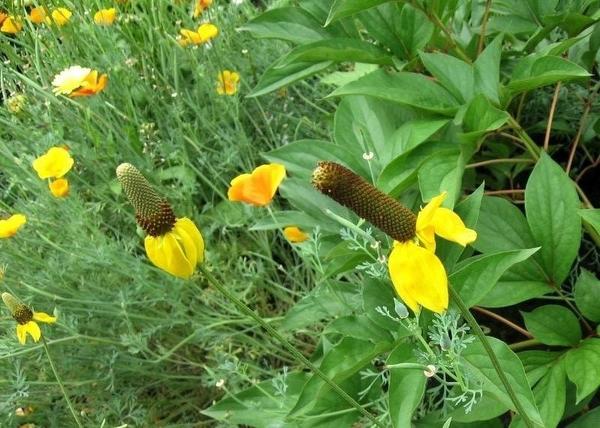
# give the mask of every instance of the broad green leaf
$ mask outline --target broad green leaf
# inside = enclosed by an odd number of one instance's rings
[[[323,61],[318,63],[294,63],[284,67],[278,67],[277,62],[270,66],[264,73],[248,97],[254,97],[263,95],[300,80],[318,73],[326,69],[333,64],[333,61]]]
[[[394,339],[388,330],[381,327],[372,321],[365,315],[349,315],[338,318],[333,321],[325,328],[324,333],[329,334],[333,333],[340,334],[346,337],[350,337],[375,343],[384,342],[392,342]]]
[[[578,319],[573,312],[564,306],[556,305],[545,305],[535,309],[531,312],[521,312],[527,329],[534,337],[542,343],[547,345],[564,346],[575,346],[581,340],[582,334]]]
[[[561,81],[566,81],[579,78],[589,77],[590,75],[585,69],[574,63],[566,59],[556,56],[531,56],[523,58],[517,65],[507,86],[512,95],[513,95],[539,87],[552,84]]]
[[[453,56],[441,53],[427,53],[421,52],[420,55],[421,60],[430,73],[457,99],[466,102],[472,98],[474,87],[474,71],[472,66]]]
[[[463,127],[465,132],[479,136],[499,128],[506,123],[509,117],[508,113],[495,107],[482,95],[477,95],[470,103],[465,112],[463,119]]]
[[[346,38],[328,38],[299,46],[277,62],[276,68],[284,68],[296,63],[308,63],[328,61],[332,61],[336,63],[348,61],[349,62],[354,62],[387,65],[392,65],[392,57],[387,52],[371,43],[361,40]]]
[[[354,66],[354,70],[350,71],[336,71],[325,76],[321,79],[321,83],[331,85],[338,87],[345,85],[357,79],[378,69],[378,66],[374,64],[367,64],[355,63]]]
[[[600,424],[600,407],[597,407],[585,413],[573,422],[568,425],[567,428],[597,428]]]
[[[411,426],[413,414],[416,409],[419,405],[424,395],[427,378],[423,375],[423,371],[419,369],[412,369],[396,368],[389,371],[388,402],[391,426],[395,428],[403,428]],[[411,346],[406,343],[402,343],[391,353],[386,362],[387,365],[409,362],[417,363],[417,359]]]
[[[500,340],[492,337],[486,337],[500,364],[517,398],[530,420],[538,425],[543,426],[543,424],[524,370],[520,360],[506,344]],[[463,352],[463,357],[466,365],[471,371],[482,383],[483,390],[489,392],[513,411],[516,411],[515,406],[495,370],[489,357],[480,341],[474,341]]]
[[[394,305],[394,295],[393,287],[391,283],[372,278],[366,278],[363,282],[363,290],[362,292],[364,313],[375,323],[391,332],[401,331],[400,337],[410,335],[410,333],[406,330],[397,322],[384,315],[380,314],[377,310],[378,307],[387,308],[389,313],[395,316]]]
[[[508,408],[505,404],[498,400],[488,392],[484,392],[482,396],[479,400],[467,414],[464,407],[458,407],[448,415],[451,416],[453,424],[450,426],[455,426],[456,422],[468,423],[478,421],[488,421],[507,412]]]
[[[424,201],[428,201],[444,191],[448,192],[448,196],[444,205],[448,208],[452,208],[461,190],[462,178],[464,170],[464,159],[459,149],[449,152],[438,152],[427,159],[421,166],[418,171],[419,188]]]
[[[392,0],[335,0],[331,8],[327,19],[326,26],[333,22],[342,18],[347,17],[387,2]]]
[[[269,10],[248,22],[239,29],[249,31],[257,38],[272,38],[284,40],[297,44],[302,44],[309,43],[329,37],[331,35],[313,17],[301,8],[293,7],[283,7]]]
[[[409,59],[413,58],[419,50],[426,46],[433,34],[434,30],[434,25],[423,12],[415,8],[409,4],[405,4],[402,8],[401,13],[396,15],[394,21],[395,31],[402,43],[402,48],[405,52],[405,57]]]
[[[598,280],[594,274],[584,269],[582,269],[575,286],[574,293],[576,305],[585,317],[595,322],[600,322],[600,280]]]
[[[532,249],[528,249],[507,251],[495,253],[490,253],[468,259],[461,266],[459,269],[449,276],[449,280],[464,300],[466,305],[470,307],[475,305],[495,286],[498,280],[505,271],[515,264],[527,259],[539,249],[536,248]]]
[[[368,95],[425,110],[445,114],[452,114],[458,107],[457,101],[442,87],[430,79],[420,74],[403,72],[388,73],[384,70],[378,70],[336,90],[328,96]]]
[[[596,232],[600,234],[600,209],[580,209],[578,212],[581,217],[594,228]],[[598,28],[600,28],[600,24],[599,26]]]
[[[474,64],[474,93],[480,93],[486,96],[488,99],[497,104],[499,103],[500,73],[500,64],[502,45],[502,35],[499,35],[492,41],[478,57]]]
[[[527,220],[533,236],[541,247],[540,257],[544,270],[556,285],[560,285],[567,276],[571,266],[578,253],[581,236],[581,220],[578,215],[580,202],[572,181],[559,165],[554,162],[548,155],[543,152],[528,181],[525,192],[525,208],[527,215]]]
[[[576,348],[570,350],[566,355],[565,365],[568,377],[577,387],[576,401],[579,402],[587,396],[597,390],[600,385],[600,339],[595,338],[591,338],[585,340]]]
[[[408,121],[404,123],[395,131],[387,145],[387,149],[390,160],[395,158],[401,154],[414,148],[428,139],[449,122],[448,119],[435,119],[424,119]]]
[[[548,294],[554,291],[547,283],[540,281],[528,279],[509,271],[501,278],[493,289],[479,301],[479,306],[494,308],[512,306],[522,302]],[[517,267],[524,266],[527,261],[521,264],[515,265],[514,270],[517,270]]]
[[[400,13],[400,7],[397,2],[380,4],[378,7],[371,8],[362,12],[357,16],[369,35],[371,37],[389,49],[398,58],[405,58],[405,51],[402,46],[402,42],[396,32],[394,22],[394,17]]]
[[[530,385],[535,385],[543,377],[547,374],[563,353],[564,352],[554,352],[538,350],[521,351],[517,355],[521,360],[525,370]]]

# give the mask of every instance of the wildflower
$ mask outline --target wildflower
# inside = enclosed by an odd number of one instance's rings
[[[9,15],[2,21],[2,25],[0,27],[0,32],[11,34],[16,34],[22,30],[22,24],[20,19],[13,16]]]
[[[18,231],[26,222],[27,220],[25,216],[21,214],[15,214],[6,219],[0,221],[0,238],[9,238],[14,236]]]
[[[5,21],[8,16],[8,14],[4,12],[0,11],[0,25]]]
[[[98,25],[109,26],[113,24],[116,18],[117,14],[117,10],[114,8],[110,8],[106,9],[102,9],[95,13],[94,18],[94,22]]]
[[[269,204],[272,200],[279,186],[287,174],[284,165],[274,163],[259,166],[250,173],[242,174],[234,178],[230,183],[230,187],[228,190],[228,199],[231,201],[239,201],[258,206],[264,206]]]
[[[240,78],[239,73],[227,70],[223,70],[218,76],[217,89],[218,94],[223,95],[223,94],[230,95],[234,95],[237,91],[237,87]]]
[[[23,109],[26,103],[27,99],[23,94],[17,94],[8,98],[5,103],[7,107],[8,111],[15,115],[20,113]]]
[[[309,239],[309,235],[304,232],[296,226],[291,226],[284,228],[283,233],[286,239],[292,243],[300,243],[305,241]]]
[[[52,84],[54,87],[53,92],[58,95],[59,94],[67,95],[71,97],[92,95],[101,92],[105,87],[108,81],[106,74],[99,75],[98,71],[78,66],[71,66],[54,77]]]
[[[52,147],[43,155],[34,160],[33,164],[32,164],[40,179],[53,178],[61,178],[71,169],[74,163],[74,160],[66,149],[62,147]]]
[[[69,184],[68,180],[63,178],[58,179],[54,180],[49,183],[49,188],[51,192],[54,197],[60,198],[68,196],[69,192]]]
[[[313,185],[320,191],[358,214],[395,239],[394,245],[388,260],[388,267],[393,285],[398,295],[414,312],[418,312],[422,306],[432,311],[440,313],[446,310],[448,305],[448,291],[447,276],[444,266],[435,254],[435,234],[462,245],[473,242],[477,236],[475,231],[466,228],[459,216],[450,210],[440,206],[446,197],[445,192],[434,198],[416,216],[396,200],[381,192],[348,169],[333,162],[320,162],[313,174]]]
[[[202,236],[195,224],[188,217],[176,218],[169,203],[158,194],[142,174],[132,164],[122,163],[116,170],[117,176],[126,195],[136,211],[136,219],[139,225],[146,231],[147,235],[144,242],[147,256],[154,265],[177,277],[188,278],[194,273],[196,265],[204,261],[204,244]]]
[[[41,337],[41,331],[39,326],[36,321],[47,323],[56,323],[56,317],[51,316],[43,312],[37,312],[33,311],[26,305],[21,302],[12,295],[5,292],[1,296],[4,303],[9,310],[12,316],[18,322],[16,330],[18,340],[23,346],[26,342],[26,337],[29,332],[35,342],[38,342]]]
[[[214,38],[218,35],[218,29],[215,25],[208,23],[200,25],[196,31],[185,29],[180,30],[181,37],[179,40],[179,44],[183,47],[190,45],[199,45],[208,42]]]
[[[45,22],[49,25],[53,23],[58,26],[61,27],[67,24],[70,20],[72,13],[69,9],[65,8],[57,8],[52,11],[50,17],[45,17]]]
[[[41,7],[35,7],[31,9],[29,15],[29,19],[32,23],[37,24],[41,24],[45,22],[46,20],[47,15],[46,10],[45,8],[40,6]]]
[[[193,16],[195,18],[199,17],[205,9],[206,9],[212,4],[213,0],[196,0]]]

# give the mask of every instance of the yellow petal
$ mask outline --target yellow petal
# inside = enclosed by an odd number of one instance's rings
[[[38,342],[41,337],[41,331],[39,325],[34,321],[30,321],[23,325],[25,331],[30,334],[35,342]]]
[[[66,174],[72,167],[74,163],[73,159],[65,148],[61,147],[52,147],[43,155],[34,160],[33,167],[40,179],[53,178],[60,178]]]
[[[286,173],[285,166],[278,164],[259,165],[251,174],[243,174],[235,178],[231,181],[231,185],[228,191],[228,197],[230,201],[239,201],[258,206],[268,205],[272,200],[279,186],[285,177]]]
[[[448,306],[448,293],[447,276],[443,265],[436,255],[411,241],[400,243],[396,242],[388,260],[388,267],[393,284],[398,294],[407,305],[413,310],[420,305],[434,312],[440,313],[446,310]]]
[[[16,333],[19,343],[23,346],[26,342],[26,337],[27,331],[25,327],[25,325],[19,324],[18,323],[16,329]]]
[[[444,191],[439,195],[433,198],[418,214],[416,226],[417,232],[431,225],[435,211],[439,208],[446,198],[448,193]]]
[[[167,260],[164,255],[163,246],[164,236],[159,236],[155,237],[149,235],[145,237],[144,243],[147,255],[150,260],[154,265],[163,270],[167,271]]]
[[[176,223],[176,227],[181,228],[186,231],[193,241],[195,247],[197,252],[197,263],[202,263],[204,260],[204,250],[205,248],[203,238],[199,230],[193,221],[186,217],[177,219]]]
[[[58,9],[53,10],[51,14],[52,20],[51,22],[53,22],[58,26],[63,26],[68,23],[72,15],[72,13],[69,9],[65,8],[56,8]]]
[[[147,236],[145,240],[145,246],[147,254],[152,263],[161,269],[175,276],[182,278],[189,278],[193,273],[194,269],[185,255],[181,246],[172,231],[166,234],[158,237]]]
[[[15,214],[5,220],[0,220],[0,238],[8,238],[14,236],[17,232],[27,221],[25,216],[21,214]]]
[[[446,208],[438,208],[434,214],[433,221],[435,233],[443,238],[457,243],[463,246],[465,246],[475,241],[477,237],[477,233],[473,230],[466,227],[461,218],[451,210]]]
[[[218,29],[215,25],[208,23],[206,23],[199,26],[197,32],[200,38],[202,43],[210,41],[212,39],[218,35]]]
[[[182,249],[185,257],[189,263],[193,270],[197,264],[198,258],[198,254],[196,246],[193,240],[190,236],[185,229],[179,226],[175,225],[173,229],[173,234],[177,242]]]
[[[22,23],[21,23],[20,19],[13,16],[8,16],[3,22],[0,28],[0,32],[11,34],[16,34],[21,31],[22,27]]]
[[[69,183],[67,179],[62,178],[49,182],[49,188],[51,192],[54,197],[60,198],[68,196],[69,192]]]
[[[293,243],[300,243],[305,241],[309,239],[309,235],[304,232],[296,226],[292,226],[284,228],[283,233],[287,240]]]
[[[108,26],[113,24],[116,18],[117,12],[115,8],[110,8],[106,9],[102,9],[95,13],[94,17],[94,21],[97,25],[101,25]]]
[[[35,7],[31,9],[29,16],[30,21],[36,24],[42,24],[44,21],[46,17],[46,12],[44,8],[45,7]]]
[[[433,225],[430,225],[417,231],[417,236],[419,240],[423,245],[426,249],[433,253],[434,253],[436,248],[435,235],[435,229]]]
[[[33,320],[46,323],[55,323],[57,319],[57,318],[46,313],[42,312],[33,312]]]

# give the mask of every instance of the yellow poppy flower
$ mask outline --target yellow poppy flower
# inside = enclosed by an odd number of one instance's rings
[[[19,343],[23,345],[26,343],[27,334],[31,335],[34,341],[38,342],[41,337],[41,330],[37,322],[51,323],[55,323],[57,318],[49,315],[43,312],[37,312],[33,311],[27,306],[10,294],[5,292],[6,293],[2,293],[2,299],[12,316],[17,322],[16,333]]]
[[[117,10],[114,8],[110,8],[106,9],[102,9],[95,13],[94,18],[94,22],[98,25],[109,26],[113,24],[116,18],[117,14]]]
[[[21,23],[20,19],[13,16],[7,16],[3,21],[0,27],[0,32],[11,34],[16,34],[21,31],[22,27],[22,23]]]
[[[285,237],[289,242],[294,243],[300,243],[305,241],[309,239],[309,235],[297,227],[295,226],[291,226],[284,228],[283,233]]]
[[[70,93],[70,97],[85,96],[93,95],[98,93],[102,91],[106,86],[108,79],[106,74],[99,75],[99,71],[93,70],[88,75],[82,82],[81,87]]]
[[[212,4],[213,0],[196,0],[193,16],[195,18],[199,17],[205,9],[206,9]]]
[[[204,261],[204,242],[201,234],[196,225],[188,218],[176,218],[171,207],[152,187],[142,174],[131,164],[123,163],[117,169],[117,176],[126,195],[134,207],[137,221],[147,234],[144,243],[147,255],[153,264],[163,270],[175,276],[186,279],[192,276],[197,265]]]
[[[223,95],[233,95],[237,92],[237,88],[240,78],[239,73],[227,70],[225,70],[219,74],[218,79],[217,86],[217,90],[218,94]]]
[[[52,147],[43,155],[34,160],[33,167],[40,179],[53,178],[61,178],[72,168],[74,161],[69,152],[64,147]]]
[[[60,198],[68,196],[69,192],[69,184],[68,180],[63,178],[58,179],[54,180],[49,183],[49,188],[51,192],[54,197]]]
[[[70,20],[72,13],[69,9],[65,8],[57,8],[52,11],[50,17],[46,17],[45,22],[49,25],[53,23],[60,27],[66,25]]]
[[[104,89],[107,83],[107,77],[104,73],[100,77],[98,71],[83,67],[77,66],[72,66],[57,74],[51,83],[54,87],[53,92],[58,95],[59,94],[68,95],[72,97],[92,95],[98,93]]]
[[[6,219],[0,221],[0,238],[9,238],[14,236],[18,231],[26,222],[27,220],[25,216],[21,214],[15,214]]]
[[[45,22],[47,16],[45,8],[40,6],[41,7],[35,7],[31,9],[29,15],[29,19],[32,23],[37,24],[41,24]]]
[[[238,201],[243,202],[257,206],[264,206],[269,204],[272,200],[279,186],[287,174],[285,168],[282,164],[266,164],[255,168],[252,173],[248,173],[237,176],[231,182],[228,191],[228,199],[231,201]]]
[[[199,45],[208,42],[214,38],[218,35],[218,29],[215,25],[208,23],[200,25],[196,31],[185,29],[180,30],[181,37],[179,40],[179,44],[184,47],[191,45]]]

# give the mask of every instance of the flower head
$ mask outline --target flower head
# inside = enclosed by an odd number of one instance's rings
[[[32,23],[37,24],[41,24],[45,22],[47,15],[46,10],[43,6],[39,6],[31,9],[29,13],[29,19]]]
[[[57,8],[52,11],[49,17],[45,17],[45,22],[49,25],[53,23],[60,27],[66,25],[70,20],[72,13],[69,9],[65,8]]]
[[[228,199],[231,201],[239,201],[258,206],[264,206],[269,204],[272,200],[279,186],[287,174],[284,165],[274,163],[259,166],[250,173],[243,174],[236,177],[231,181],[228,191]]]
[[[289,242],[294,243],[300,243],[305,241],[309,239],[309,235],[297,227],[295,226],[291,226],[284,228],[283,233],[285,237]]]
[[[233,95],[237,92],[237,88],[240,78],[239,73],[227,70],[225,70],[219,73],[217,84],[217,90],[218,94],[223,95]]]
[[[10,112],[14,114],[18,114],[22,111],[25,106],[27,101],[27,97],[22,94],[17,94],[12,96],[5,101],[7,108]]]
[[[52,84],[54,86],[53,93],[58,94],[68,95],[72,97],[92,95],[100,92],[105,88],[107,81],[107,74],[99,75],[98,71],[78,66],[71,66],[54,77]]]
[[[46,313],[33,311],[26,305],[10,294],[5,292],[1,296],[4,303],[9,310],[12,316],[17,322],[16,334],[20,344],[25,345],[27,334],[30,334],[34,341],[37,342],[41,337],[41,331],[37,322],[52,323],[56,323],[56,317],[51,316]]]
[[[61,178],[72,168],[74,161],[69,152],[64,147],[52,147],[43,155],[34,160],[33,167],[40,179],[53,178]]]
[[[200,25],[196,31],[185,29],[181,29],[180,32],[181,37],[179,40],[179,44],[184,47],[191,45],[198,45],[203,44],[208,42],[214,38],[218,35],[218,29],[215,25],[208,23]]]
[[[151,262],[158,267],[175,276],[182,278],[189,278],[194,272],[197,265],[204,260],[204,244],[202,236],[195,224],[188,217],[176,218],[169,203],[158,194],[142,174],[132,164],[124,163],[117,168],[117,176],[126,195],[136,211],[136,220],[148,235],[144,242],[147,255]]]
[[[212,4],[213,0],[196,0],[194,10],[193,17],[196,18],[200,16],[205,9],[206,9]]]
[[[15,16],[9,15],[3,21],[0,27],[0,32],[11,34],[16,34],[21,31],[22,27],[21,20]]]
[[[6,219],[0,221],[0,238],[6,238],[13,237],[18,231],[26,222],[27,220],[25,216],[21,214],[15,214]]]
[[[116,18],[117,14],[117,10],[114,8],[109,8],[107,9],[102,9],[94,14],[94,22],[98,25],[109,26],[113,24]]]
[[[54,197],[60,198],[68,196],[69,192],[69,183],[67,179],[63,178],[58,179],[54,180],[49,183],[49,188],[51,192]]]

